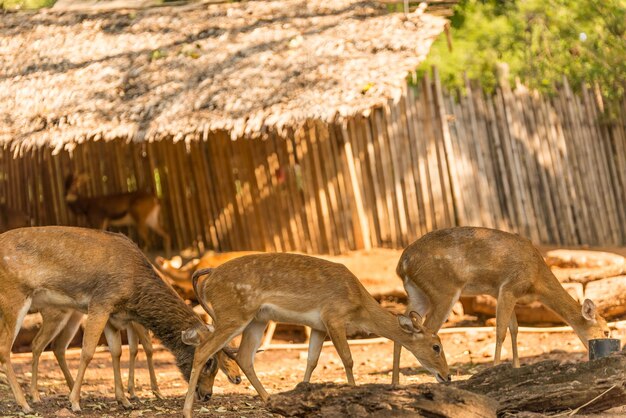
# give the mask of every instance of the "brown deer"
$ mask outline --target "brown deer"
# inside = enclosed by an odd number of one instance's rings
[[[177,365],[186,379],[190,377],[195,349],[182,341],[182,332],[191,329],[210,329],[158,275],[156,271],[136,245],[123,235],[82,228],[50,226],[17,229],[0,234],[0,363],[5,366],[8,381],[17,402],[25,412],[31,411],[17,380],[10,358],[11,349],[24,317],[30,309],[37,311],[48,308],[69,309],[88,314],[85,326],[79,368],[70,395],[71,408],[75,411],[80,411],[80,391],[86,369],[94,354],[97,343],[109,320],[118,327],[125,326],[131,321],[140,324],[152,332],[175,357]],[[215,368],[215,360],[207,358],[205,364],[197,366],[194,384],[195,389],[199,371],[201,382],[196,392],[202,400],[210,393],[213,381],[211,375]],[[119,332],[108,332],[115,364],[119,364],[121,342]],[[114,375],[118,402],[126,404],[119,369]]]
[[[181,289],[184,294],[193,295],[192,281],[191,281],[193,273],[198,270],[217,267],[222,264],[233,259],[247,255],[260,254],[260,252],[252,251],[237,251],[220,253],[212,251],[208,251],[199,259],[194,259],[182,266],[182,260],[178,255],[170,260],[157,256],[155,260],[155,264],[166,276],[176,288]],[[277,325],[275,321],[269,321],[268,326],[261,344],[260,350],[267,348],[271,344]],[[307,343],[310,339],[310,335],[311,331],[309,327],[304,327]]]
[[[430,232],[407,247],[401,256],[397,266],[397,274],[403,281],[408,297],[407,311],[416,311],[425,317],[424,326],[436,332],[440,329],[459,297],[486,294],[497,298],[496,319],[496,340],[494,364],[500,364],[501,350],[508,326],[511,334],[513,366],[519,367],[517,344],[518,325],[514,310],[516,302],[527,303],[538,300],[561,316],[572,327],[586,347],[589,339],[606,337],[610,334],[606,321],[598,314],[592,301],[587,299],[581,306],[567,292],[552,273],[540,253],[529,240],[513,234],[493,229],[474,227],[458,227]],[[394,343],[394,362],[392,383],[397,384],[399,380],[399,366],[401,347]]]
[[[30,226],[30,219],[28,215],[20,211],[11,208],[1,203],[0,208],[0,233],[13,229]]]
[[[75,384],[65,360],[65,351],[74,337],[84,317],[83,313],[67,309],[45,308],[40,311],[42,318],[42,325],[32,342],[32,361],[31,396],[35,403],[41,402],[38,390],[38,368],[40,355],[50,343],[70,391]],[[138,353],[138,343],[141,342],[147,358],[147,362],[150,379],[151,389],[156,398],[165,399],[159,390],[153,362],[153,348],[151,339],[146,329],[140,324],[133,322],[126,324],[116,324],[111,318],[105,328],[105,334],[113,359],[114,373],[121,373],[119,362],[115,362],[119,354],[114,350],[122,348],[116,346],[117,332],[123,328],[126,329],[130,355],[129,360],[128,393],[132,399],[136,399],[135,386],[135,364]],[[225,374],[230,382],[234,384],[241,384],[239,369],[234,360],[220,351],[216,356],[219,369]],[[206,385],[207,391],[205,398],[211,396],[213,383],[217,372],[217,368],[212,368],[210,377]],[[123,397],[119,397],[120,401],[124,407],[131,408],[130,403]]]
[[[409,316],[395,315],[381,307],[351,272],[343,265],[308,256],[283,253],[273,253],[244,256],[227,262],[214,269],[199,270],[194,273],[193,282],[199,300],[205,309],[214,319],[215,329],[212,333],[200,327],[191,328],[183,333],[183,342],[197,346],[183,412],[185,418],[191,418],[195,386],[203,364],[237,335],[243,332],[236,361],[264,402],[270,397],[255,374],[253,366],[254,356],[269,320],[304,325],[312,328],[307,366],[303,381],[308,382],[317,363],[325,336],[329,334],[345,368],[348,383],[354,386],[353,363],[346,335],[348,331],[363,330],[384,336],[398,342],[411,351],[422,364],[442,382],[449,381],[449,371],[439,337],[423,326],[419,315],[413,312]],[[198,277],[208,274],[203,281],[198,282]]]
[[[162,238],[165,252],[169,256],[171,249],[171,238],[162,226],[161,211],[161,206],[157,197],[150,193],[139,191],[92,197],[85,197],[78,194],[79,188],[89,179],[86,174],[82,173],[77,175],[69,174],[65,181],[65,199],[68,206],[74,214],[85,216],[90,227],[106,230],[110,226],[135,226],[139,235],[143,242],[144,249],[146,249],[150,241],[148,230],[152,230]]]

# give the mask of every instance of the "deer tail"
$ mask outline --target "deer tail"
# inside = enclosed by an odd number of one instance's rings
[[[198,289],[198,281],[200,277],[211,273],[215,269],[211,268],[206,268],[195,271],[192,276],[192,284],[194,292],[198,301],[202,307],[212,318],[214,323],[216,322],[215,314],[212,308],[207,305],[203,298]]]

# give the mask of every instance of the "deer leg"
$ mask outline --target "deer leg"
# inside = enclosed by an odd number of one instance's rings
[[[96,224],[95,222],[95,225],[99,225],[101,229],[106,231],[108,229],[109,225],[110,222],[108,218],[104,217],[104,218],[98,220]]]
[[[501,289],[497,298],[496,315],[496,344],[494,358],[494,365],[498,365],[501,361],[501,349],[506,336],[506,331],[511,321],[511,317],[514,311],[516,301],[516,297],[509,291],[505,289]]]
[[[264,402],[269,399],[269,395],[266,391],[256,375],[254,368],[254,357],[263,337],[263,334],[267,324],[263,321],[251,321],[243,332],[241,341],[236,358],[239,366]]]
[[[79,367],[76,379],[69,397],[71,403],[71,407],[74,412],[78,412],[81,410],[80,405],[80,392],[82,384],[87,367],[92,359],[99,339],[109,319],[109,312],[100,310],[96,312],[89,310],[84,333]]]
[[[511,317],[509,325],[509,330],[511,337],[512,350],[513,360],[513,368],[520,368],[520,363],[518,353],[517,340],[518,328],[518,324],[516,316],[515,311],[513,311]]]
[[[305,343],[309,343],[311,338],[312,329],[310,327],[306,326],[304,326],[305,338]]]
[[[144,222],[138,222],[137,225],[137,231],[142,241],[142,248],[145,253],[149,249],[150,241],[149,233],[148,228]]]
[[[45,348],[61,331],[66,325],[72,313],[67,311],[47,310],[41,310],[42,322],[41,327],[32,341],[32,374],[30,392],[33,403],[37,403],[41,401],[38,389],[38,367],[41,354]]]
[[[154,395],[158,399],[163,399],[165,398],[161,393],[158,387],[156,374],[154,369],[153,356],[154,350],[152,344],[152,342],[147,330],[141,325],[137,323],[132,323],[132,327],[133,327],[143,347],[144,351],[146,355],[148,368],[150,376],[151,389]]]
[[[158,235],[162,237],[164,249],[166,257],[170,257],[171,249],[171,238],[169,234],[158,224],[154,225],[150,224],[148,226]],[[203,252],[198,253],[203,255]]]
[[[327,333],[324,331],[313,329],[306,327],[311,331],[310,333],[308,353],[307,360],[307,366],[303,380],[302,381],[309,384],[312,373],[317,366],[319,358],[323,345],[323,343]]]
[[[10,355],[12,346],[22,324],[23,320],[29,309],[32,301],[30,298],[24,298],[20,300],[13,300],[10,304],[3,300],[0,295],[0,364],[4,364],[6,374],[8,382],[17,403],[22,409],[24,413],[28,413],[33,412],[26,400],[11,363]]]
[[[158,203],[150,212],[143,222],[144,222],[146,226],[152,230],[163,239],[163,244],[166,256],[166,257],[170,257],[171,247],[171,239],[168,233],[164,229],[162,225],[162,220],[161,207]],[[201,255],[204,251],[200,251]],[[146,233],[147,236],[147,230]]]
[[[67,348],[79,329],[82,319],[84,315],[81,312],[75,311],[70,314],[70,317],[66,325],[52,342],[52,347],[54,354],[61,369],[69,389],[71,391],[74,385],[74,381],[67,364],[65,355]]]
[[[345,324],[341,323],[328,323],[327,326],[328,333],[336,349],[336,350],[342,361],[345,369],[348,385],[355,386],[355,380],[353,374],[353,362],[346,335]]]
[[[131,409],[131,404],[125,396],[123,386],[121,374],[121,367],[120,362],[122,351],[121,336],[120,331],[109,322],[105,327],[104,332],[111,354],[115,388],[115,397],[118,403],[127,409]]]
[[[458,291],[436,295],[429,295],[428,298],[432,301],[436,301],[436,303],[430,303],[425,314],[424,327],[436,334],[448,318],[455,304],[459,299],[461,292],[460,288]],[[423,316],[423,312],[416,310],[419,314]]]
[[[393,358],[392,381],[392,385],[398,385],[400,376],[400,359],[401,355],[402,345],[394,341],[393,348]]]
[[[407,290],[408,301],[405,313],[407,315],[412,311],[414,311],[424,318],[430,319],[431,317],[432,304],[430,303],[430,299],[423,290],[413,283],[409,278],[404,278],[404,285],[406,292]],[[400,344],[394,341],[392,376],[392,384],[395,385],[399,384],[400,374],[400,362],[402,347]]]
[[[261,346],[262,350],[270,346],[276,329],[277,324],[273,321],[269,321],[268,323],[267,330],[265,333],[265,337],[263,339]]]
[[[242,327],[232,323],[219,329],[219,323],[216,327],[210,338],[201,343],[195,350],[191,374],[189,380],[188,388],[183,409],[183,414],[184,418],[192,418],[192,412],[195,394],[200,374],[203,370],[208,359],[212,357],[240,332]]]
[[[138,337],[131,322],[126,328],[129,350],[129,371],[127,388],[129,395],[131,399],[137,399],[135,391],[135,365],[137,357],[138,351]]]

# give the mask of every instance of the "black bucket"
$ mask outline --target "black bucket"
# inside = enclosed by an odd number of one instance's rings
[[[603,339],[589,339],[589,360],[593,360],[605,357],[610,355],[621,350],[621,339],[601,338]]]

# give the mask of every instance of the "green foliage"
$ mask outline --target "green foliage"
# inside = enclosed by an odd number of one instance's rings
[[[607,95],[615,96],[623,93],[626,71],[626,0],[519,0],[515,1],[495,0],[462,0],[456,7],[451,23],[453,51],[449,51],[445,37],[440,37],[433,46],[430,56],[420,69],[424,71],[434,65],[438,66],[443,82],[451,88],[463,86],[462,73],[466,71],[470,79],[478,79],[488,88],[495,86],[494,68],[499,61],[509,63],[511,77],[518,77],[534,87],[548,91],[565,76],[575,87],[584,82],[599,82]]]
[[[0,0],[0,9],[15,10],[27,10],[44,8],[53,6],[56,0]]]

